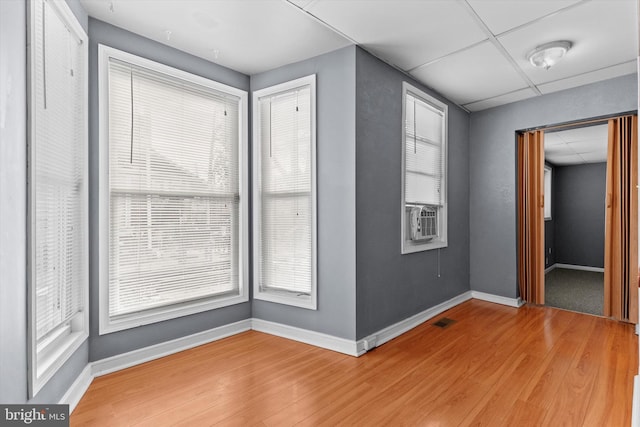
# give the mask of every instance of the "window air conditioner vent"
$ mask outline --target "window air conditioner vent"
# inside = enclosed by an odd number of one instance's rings
[[[420,207],[416,207],[412,208],[410,213],[411,227],[411,240],[431,240],[435,237],[437,237],[438,231],[438,221],[437,208],[430,206],[424,206]]]

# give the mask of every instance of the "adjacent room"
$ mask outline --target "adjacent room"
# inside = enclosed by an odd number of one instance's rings
[[[638,0],[0,0],[0,425],[16,404],[26,413],[60,403],[72,425],[481,425],[628,425],[640,419],[638,368]]]

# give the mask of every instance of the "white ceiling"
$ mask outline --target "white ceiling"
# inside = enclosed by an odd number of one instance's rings
[[[636,0],[297,0],[80,0],[90,16],[244,73],[250,75],[309,58],[355,43],[419,80],[470,111],[477,111],[511,102],[636,72],[638,51]],[[574,45],[565,58],[549,70],[536,69],[527,62],[526,54],[537,46],[555,40],[570,40]]]
[[[608,124],[592,126],[554,132],[545,132],[544,137],[544,145],[545,161],[560,166],[591,163],[597,163],[606,162],[607,158],[608,130]]]

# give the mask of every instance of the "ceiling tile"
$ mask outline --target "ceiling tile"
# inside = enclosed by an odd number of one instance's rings
[[[253,74],[305,59],[347,46],[350,42],[293,5],[281,0],[223,0],[209,1],[193,0],[171,1],[139,0],[134,1],[120,0],[80,0],[83,6],[91,16],[154,40],[246,74]],[[166,29],[171,31],[170,41],[166,37]],[[112,2],[114,12],[109,11]]]
[[[446,57],[438,61],[412,71],[411,74],[427,85],[433,87],[449,99],[460,104],[467,104],[501,95],[525,88],[526,84],[510,64],[490,42],[485,42],[474,47]]]
[[[561,144],[565,144],[565,142],[556,134],[558,133],[545,133],[544,136],[544,143],[545,149],[546,151],[547,147],[553,146]]]
[[[584,163],[583,159],[579,155],[573,154],[574,155],[551,156],[545,156],[546,161],[555,165],[561,166],[575,164],[579,164]]]
[[[486,109],[501,105],[518,101],[536,96],[536,93],[530,88],[526,88],[491,98],[467,104],[463,104],[465,108],[472,112]]]
[[[432,0],[426,1],[404,0],[386,1],[352,0],[348,1],[318,0],[306,8],[307,11],[351,38],[375,54],[405,70],[409,70],[450,53],[486,39],[486,35],[469,14],[459,3],[448,0]]]
[[[593,152],[588,153],[580,154],[580,156],[584,161],[586,163],[597,163],[606,162],[607,160],[607,154],[606,149],[605,151]]]
[[[591,152],[598,152],[604,150],[606,153],[607,144],[608,142],[606,138],[604,139],[593,139],[585,140],[568,144],[575,153],[579,154],[583,154]]]
[[[545,18],[532,24],[499,37],[500,42],[532,81],[537,85],[601,69],[610,66],[621,64],[636,59],[637,53],[636,0],[617,0],[615,1],[591,1],[581,3],[577,6]],[[556,40],[568,40],[574,44],[564,59],[548,70],[533,67],[525,58],[528,52],[537,46]]]
[[[509,1],[499,0],[466,0],[495,36],[506,31],[554,12],[579,2],[581,0],[513,0]]]
[[[569,143],[574,142],[578,142],[588,140],[597,140],[608,141],[608,124],[601,124],[594,126],[588,126],[560,131],[555,133],[556,137],[560,138],[564,141]]]
[[[544,94],[550,93],[601,81],[637,72],[637,60],[632,60],[622,64],[575,76],[547,83],[546,84],[538,85],[539,90]]]

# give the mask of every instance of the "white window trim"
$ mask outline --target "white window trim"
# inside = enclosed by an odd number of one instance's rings
[[[105,334],[215,309],[245,302],[249,299],[248,287],[245,283],[248,277],[248,240],[246,226],[248,222],[248,204],[246,199],[248,180],[248,151],[247,128],[248,95],[245,91],[113,48],[100,44],[98,48],[99,120],[99,274],[99,335]],[[109,214],[110,200],[109,177],[109,128],[108,124],[109,98],[108,64],[110,57],[235,96],[239,98],[239,118],[238,122],[240,163],[239,190],[240,197],[239,256],[239,295],[216,297],[201,301],[190,302],[163,307],[113,319],[109,315]]]
[[[35,234],[30,230],[36,230],[35,218],[29,211],[27,220],[29,225],[27,278],[28,288],[28,343],[29,397],[33,398],[87,339],[89,335],[89,302],[88,205],[85,212],[86,228],[82,263],[85,264],[83,297],[83,310],[79,313],[65,326],[38,345],[36,337],[36,316],[35,263],[33,258],[35,254]],[[88,36],[65,1],[47,1],[48,5],[59,15],[67,26],[81,42],[84,59],[82,63],[84,80],[83,85],[84,92],[82,96],[83,124],[82,132],[86,139],[85,153],[87,153],[88,135]],[[33,46],[35,38],[35,15],[32,8],[38,7],[34,1],[27,2],[29,21],[28,46]],[[29,113],[28,138],[30,143],[29,154],[29,164],[34,164],[34,153],[31,147],[31,142],[36,132],[33,115]],[[29,105],[35,105],[36,99],[35,82],[29,77]],[[88,202],[88,156],[84,165],[84,188],[81,190]],[[28,199],[31,206],[35,205],[36,195],[34,189],[29,187]],[[35,182],[34,168],[29,169],[29,182]],[[35,49],[30,49],[30,64],[35,63]]]
[[[553,172],[550,166],[545,165],[544,168],[543,178],[544,200],[544,214],[545,212],[544,219],[545,221],[552,220],[552,211],[551,213],[552,206],[552,202],[551,198],[553,185]],[[546,191],[547,189],[546,181],[547,171],[549,178],[549,192]],[[549,216],[546,215],[547,205],[549,208]]]
[[[253,138],[252,142],[253,162],[252,168],[253,178],[253,234],[254,238],[253,253],[253,299],[283,304],[317,311],[317,166],[316,161],[317,157],[316,148],[316,76],[314,74],[277,85],[261,89],[253,92]],[[256,236],[261,236],[260,223],[257,219],[261,217],[260,196],[258,189],[258,179],[261,173],[260,156],[256,153],[260,153],[260,127],[258,123],[259,113],[259,98],[292,90],[304,86],[310,86],[311,138],[311,165],[312,235],[312,277],[311,292],[309,296],[303,295],[297,296],[287,292],[280,292],[273,290],[262,290],[259,285],[260,281],[259,275],[260,269],[261,249]]]
[[[401,141],[402,156],[400,209],[401,221],[400,237],[401,241],[401,254],[406,254],[447,247],[448,245],[448,227],[447,223],[448,219],[448,107],[447,105],[407,82],[403,82],[402,87],[402,121],[401,130],[402,134]],[[444,177],[442,186],[443,202],[442,213],[439,219],[442,230],[441,236],[436,240],[420,243],[405,239],[405,232],[407,219],[406,210],[405,194],[406,144],[406,132],[405,128],[406,118],[406,96],[408,92],[425,102],[441,110],[444,114],[443,133],[444,146],[443,151],[443,165],[444,169],[443,173]]]

